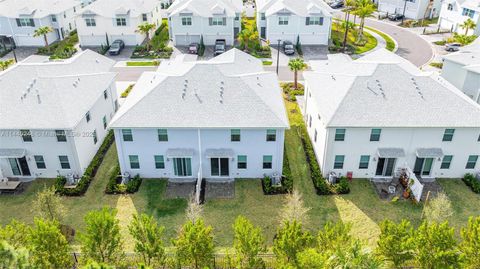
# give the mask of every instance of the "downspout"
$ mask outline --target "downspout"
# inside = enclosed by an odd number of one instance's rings
[[[327,151],[329,150],[328,145],[329,136],[330,132],[330,127],[329,129],[326,125],[325,127],[326,133],[325,137],[324,146],[323,160],[321,170],[324,174],[328,171],[326,171]]]
[[[202,159],[203,158],[202,154],[201,137],[201,133],[200,129],[197,129],[198,142],[199,156],[199,170],[202,178],[203,178],[202,171],[203,166]]]

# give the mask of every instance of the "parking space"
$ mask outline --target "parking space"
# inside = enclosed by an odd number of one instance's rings
[[[319,45],[311,46],[303,45],[302,48],[303,53],[303,57],[305,61],[316,60],[325,60],[329,58],[327,56],[328,52],[328,46],[324,45]]]
[[[38,48],[36,47],[18,47],[15,49],[15,53],[18,61],[21,61],[32,55],[33,55],[37,52]],[[1,61],[14,58],[14,56],[13,52],[11,52],[7,54],[0,58],[0,62]]]
[[[125,47],[120,53],[119,55],[110,55],[108,52],[104,55],[107,57],[113,59],[111,60],[120,61],[125,61],[130,60],[130,58],[135,48],[134,46],[128,46],[130,47]],[[84,49],[89,49],[96,52],[100,51],[100,47],[83,47],[81,49],[86,50]]]

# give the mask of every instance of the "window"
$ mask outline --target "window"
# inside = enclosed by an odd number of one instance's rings
[[[289,19],[289,17],[287,16],[280,16],[278,17],[279,19],[279,25],[288,25]]]
[[[85,116],[86,117],[86,121],[89,122],[91,118],[90,116],[90,112],[88,111]]]
[[[31,131],[29,130],[20,130],[20,134],[23,140],[23,142],[31,142],[33,141]]]
[[[226,18],[222,17],[214,17],[209,19],[210,23],[210,25],[217,26],[227,25],[226,24]]]
[[[36,163],[37,169],[46,169],[45,161],[44,160],[43,156],[39,155],[35,155],[34,158],[34,159]]]
[[[129,155],[130,168],[133,169],[138,169],[140,168],[139,159],[138,155]]]
[[[261,20],[265,20],[266,19],[265,14],[266,13],[262,13],[260,14]]]
[[[94,18],[85,18],[85,22],[87,27],[94,27],[96,26],[96,22]]]
[[[369,165],[370,156],[368,155],[361,155],[360,159],[359,168],[360,169],[368,169]]]
[[[155,168],[158,169],[164,169],[165,167],[164,156],[162,155],[156,155],[154,156],[155,164]]]
[[[103,95],[105,100],[108,98],[108,94],[107,90],[104,90]]]
[[[64,155],[60,155],[62,156],[59,156],[60,165],[62,169],[70,169],[70,166],[68,156]]]
[[[147,16],[148,15],[144,13],[143,15],[142,13],[142,19],[145,23],[148,19]]]
[[[133,141],[133,137],[132,130],[130,129],[122,129],[123,142],[124,141]]]
[[[274,129],[268,129],[266,135],[266,141],[276,141],[276,130]]]
[[[453,140],[453,136],[455,131],[455,129],[445,129],[445,130],[442,141],[451,141]]]
[[[57,19],[55,15],[51,15],[51,20],[53,23],[57,22]]]
[[[335,141],[344,141],[345,139],[345,137],[346,129],[336,129],[335,137]]]
[[[477,142],[480,142],[480,134],[477,139]]]
[[[313,126],[312,125],[312,117],[310,114],[309,119],[309,127]]]
[[[307,17],[306,20],[306,25],[323,25],[323,17]]]
[[[185,26],[191,26],[192,24],[192,18],[190,17],[182,17],[182,25]]]
[[[57,141],[58,142],[66,142],[67,140],[66,134],[64,130],[55,130]]]
[[[72,26],[70,22],[68,25],[69,25],[69,29],[72,30]]]
[[[174,170],[174,175],[179,177],[183,177],[192,176],[191,162],[191,158],[173,158]]]
[[[467,162],[466,167],[466,169],[474,169],[476,165],[476,163],[478,159],[478,155],[470,155]]]
[[[447,9],[450,11],[454,10],[453,9],[453,4],[449,3]]]
[[[16,20],[18,28],[19,27],[35,27],[35,24],[33,19],[27,18],[17,18]]]
[[[231,142],[237,142],[241,141],[241,133],[240,129],[231,129]]]
[[[445,155],[443,158],[440,169],[449,169],[451,164],[451,162],[453,158],[453,156],[451,155]]]
[[[263,169],[272,169],[272,156],[270,155],[264,155],[263,158]]]
[[[317,136],[318,134],[316,128],[314,131],[314,142],[317,142]]]
[[[247,169],[247,156],[245,155],[238,155],[237,158],[237,168],[240,169]]]
[[[343,169],[344,162],[345,156],[343,155],[337,155],[335,156],[334,165],[334,169]]]
[[[381,131],[381,129],[373,129],[371,130],[370,141],[380,141]]]
[[[73,10],[75,14],[76,12],[76,7],[73,7]]]
[[[94,143],[95,145],[98,141],[98,139],[96,130],[94,130],[92,134]]]
[[[473,18],[475,14],[475,11],[467,8],[463,8],[462,14],[463,16],[467,16],[471,18]]]
[[[13,158],[9,158],[8,160],[11,168],[12,170],[13,175],[18,176],[22,175],[22,173],[20,169],[19,165],[17,161],[17,159]]]
[[[161,142],[167,142],[168,140],[168,133],[167,129],[158,129],[158,140]]]
[[[127,18],[116,18],[116,25],[119,26],[127,26],[126,19]]]
[[[105,130],[107,127],[107,119],[105,115],[102,120],[103,122],[103,126]]]

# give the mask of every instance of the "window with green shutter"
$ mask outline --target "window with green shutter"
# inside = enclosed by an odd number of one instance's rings
[[[276,141],[276,130],[274,129],[268,129],[266,135],[266,141]]]
[[[370,141],[380,141],[381,131],[381,129],[373,129],[371,130]]]
[[[360,159],[359,168],[360,169],[368,169],[369,165],[370,156],[368,155],[361,155]]]
[[[46,169],[46,165],[44,159],[44,157],[40,155],[35,155],[34,158],[36,163],[37,169]]]
[[[476,165],[478,159],[478,155],[470,155],[469,157],[466,165],[466,169],[474,169]]]
[[[122,129],[123,142],[124,141],[129,142],[133,141],[133,137],[132,130],[130,129]]]
[[[448,142],[453,140],[453,136],[455,131],[455,129],[445,129],[442,141],[444,141]]]
[[[263,158],[263,169],[272,169],[272,161],[273,159],[271,155],[264,155]]]
[[[59,158],[60,164],[62,169],[69,169],[71,168],[69,162],[68,156],[63,155],[59,156]]]
[[[334,165],[334,169],[343,169],[345,156],[343,155],[337,155],[335,156]]]
[[[133,169],[138,169],[140,168],[139,159],[138,155],[129,155],[130,168]]]
[[[449,169],[451,164],[451,162],[453,158],[453,156],[451,155],[445,155],[442,160],[441,166],[440,169]]]
[[[233,142],[237,142],[241,141],[241,133],[240,129],[231,129],[231,141]]]

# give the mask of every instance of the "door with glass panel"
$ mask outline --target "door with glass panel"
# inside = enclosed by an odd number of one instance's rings
[[[174,171],[174,175],[178,177],[188,177],[192,176],[191,159],[192,158],[173,158]]]
[[[396,158],[379,158],[377,165],[376,174],[374,175],[378,176],[382,176],[389,177],[393,176],[395,166]]]
[[[434,159],[432,158],[419,158],[417,157],[414,167],[414,173],[418,176],[430,176],[433,164]]]
[[[211,176],[214,177],[228,177],[229,175],[229,159],[227,158],[211,158]]]
[[[28,163],[25,157],[21,157],[23,158],[9,158],[9,163],[12,170],[13,175],[16,176],[31,176],[31,173],[29,168]]]

